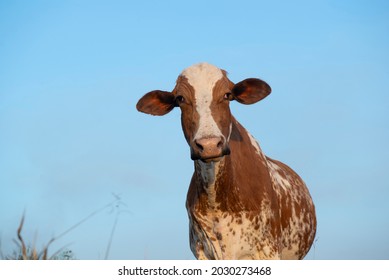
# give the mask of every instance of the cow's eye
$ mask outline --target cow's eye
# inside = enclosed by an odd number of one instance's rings
[[[228,92],[224,94],[224,99],[227,100],[231,101],[233,98],[232,93],[230,92]]]
[[[183,96],[179,95],[176,97],[176,100],[177,104],[181,104],[181,103],[185,102],[185,100]]]

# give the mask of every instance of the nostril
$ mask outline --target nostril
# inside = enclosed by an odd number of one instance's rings
[[[217,145],[217,146],[220,150],[223,146],[223,142],[224,141],[220,140]]]
[[[205,150],[204,149],[204,148],[201,144],[196,141],[198,140],[195,140],[195,144],[197,148],[201,151]]]

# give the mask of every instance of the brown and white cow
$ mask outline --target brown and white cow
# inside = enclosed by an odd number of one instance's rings
[[[228,79],[225,71],[206,63],[200,63],[185,69],[180,75],[172,92],[156,90],[148,93],[139,100],[137,107],[139,111],[153,115],[165,115],[175,107],[180,107],[183,132],[191,150],[191,157],[194,162],[195,169],[188,192],[186,204],[190,223],[190,247],[197,259],[302,259],[308,252],[313,242],[316,230],[315,208],[308,190],[301,178],[289,166],[265,156],[256,141],[232,115],[229,106],[230,101],[235,100],[244,104],[252,104],[266,97],[271,91],[270,85],[260,79],[250,78],[235,84]]]

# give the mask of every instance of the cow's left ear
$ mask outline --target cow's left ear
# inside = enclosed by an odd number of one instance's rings
[[[137,110],[141,112],[153,115],[160,116],[164,115],[170,112],[176,105],[174,96],[171,92],[156,90],[148,93],[143,96],[138,102],[136,106]]]
[[[243,104],[252,104],[257,102],[261,100],[267,96],[271,93],[271,87],[265,82],[259,79],[253,78],[248,78],[234,85],[231,91],[232,95],[232,98]]]

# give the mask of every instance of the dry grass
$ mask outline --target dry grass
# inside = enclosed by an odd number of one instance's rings
[[[52,243],[76,228],[94,216],[98,213],[108,208],[114,209],[111,211],[116,211],[115,219],[108,242],[105,255],[105,259],[108,259],[109,254],[114,234],[118,220],[119,215],[124,211],[120,209],[120,206],[126,206],[121,200],[120,196],[113,194],[115,198],[114,200],[100,208],[94,211],[84,218],[57,236],[50,239],[48,243],[44,247],[41,251],[38,251],[35,246],[27,246],[23,238],[22,233],[25,218],[25,214],[23,214],[21,219],[20,224],[17,230],[17,239],[12,240],[16,243],[18,249],[11,254],[6,256],[0,251],[0,255],[1,259],[12,260],[47,260],[70,259],[74,259],[73,254],[69,249],[64,251],[65,247],[63,247],[52,255],[49,257],[48,252],[49,248]]]
[[[26,244],[22,236],[22,231],[24,223],[25,218],[25,214],[23,214],[20,224],[17,231],[17,239],[13,239],[16,244],[18,248],[18,250],[13,252],[11,255],[2,258],[4,259],[11,260],[45,260],[50,259],[53,257],[48,258],[48,250],[51,243],[55,241],[55,238],[52,238],[43,249],[42,251],[38,252],[35,246],[30,247],[26,245]],[[55,256],[56,254],[52,255]]]

